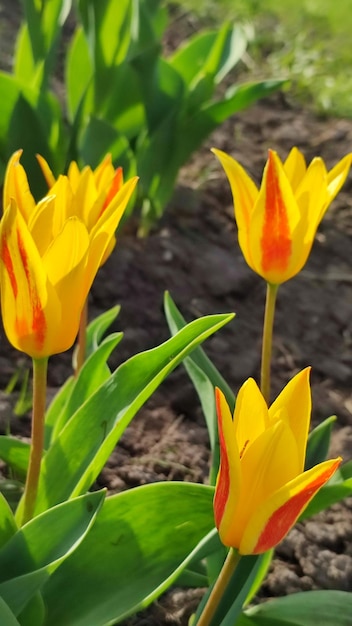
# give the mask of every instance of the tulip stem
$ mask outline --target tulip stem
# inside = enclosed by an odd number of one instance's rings
[[[209,626],[213,618],[231,578],[242,556],[234,549],[230,548],[222,568],[207,601],[198,621],[196,622],[196,626]]]
[[[79,329],[78,336],[78,340],[76,357],[75,376],[77,377],[85,361],[86,356],[87,342],[87,334],[88,312],[88,299],[86,299],[81,313]]]
[[[261,380],[260,385],[262,394],[268,405],[270,401],[271,375],[271,362],[272,350],[273,328],[275,312],[276,298],[279,285],[267,283],[266,299],[263,330],[262,348],[261,371]]]
[[[23,508],[21,526],[33,518],[35,508],[44,444],[44,423],[46,403],[47,375],[47,370],[48,358],[33,359],[33,397],[31,445],[29,463],[24,492],[23,501]]]

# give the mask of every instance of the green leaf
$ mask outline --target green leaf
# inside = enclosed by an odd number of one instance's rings
[[[104,499],[105,490],[74,499],[57,506],[31,520],[16,532],[0,550],[0,594],[9,605],[12,611],[17,615],[24,609],[27,604],[37,593],[44,583],[50,576],[78,546],[90,529],[96,517],[98,511]]]
[[[217,386],[222,390],[232,411],[234,410],[235,400],[235,396],[230,387],[200,346],[193,351],[192,356],[188,357],[184,362],[185,366],[189,364],[192,361],[203,371],[212,383],[214,387]],[[186,322],[173,300],[169,292],[165,292],[164,299],[164,309],[167,322],[171,333],[174,335],[180,330],[186,326]]]
[[[90,322],[87,328],[87,335],[86,339],[87,343],[87,354],[89,355],[97,349],[104,335],[113,322],[114,322],[119,314],[121,306],[117,305],[106,311],[100,315]]]
[[[70,120],[73,121],[83,100],[85,101],[84,107],[84,116],[92,111],[92,92],[88,95],[88,89],[93,77],[93,69],[91,59],[87,42],[82,28],[78,27],[75,32],[72,40],[69,45],[66,57],[65,76],[67,107]]]
[[[5,626],[21,626],[12,612],[4,600],[0,597],[0,623],[4,625]]]
[[[234,394],[226,382],[200,346],[193,352],[192,356],[188,357],[184,360],[184,365],[189,376],[194,385],[199,397],[207,426],[212,452],[212,456],[210,472],[210,484],[215,484],[217,474],[219,465],[219,446],[217,420],[215,405],[215,387],[219,387],[224,393],[231,410],[234,410],[235,399]],[[187,324],[168,292],[164,294],[164,309],[166,318],[171,334],[173,335]]]
[[[232,319],[234,315],[215,315],[196,320],[183,329],[174,337],[158,347],[132,357],[118,368],[111,376],[77,411],[49,449],[43,460],[36,507],[37,512],[45,510],[57,503],[86,491],[94,481],[110,455],[120,437],[138,410],[168,374],[200,343]]]
[[[17,439],[11,436],[0,435],[0,458],[12,468],[18,476],[24,477],[26,474],[28,465],[29,457],[30,445],[23,441]]]
[[[305,471],[326,460],[327,458],[330,445],[331,435],[333,426],[336,420],[336,416],[331,416],[326,419],[311,431],[308,438],[305,466]]]
[[[301,593],[297,593],[284,597],[274,599],[246,610],[243,616],[236,622],[236,626],[317,626],[350,626],[352,611],[352,593],[341,591],[318,590]]]
[[[52,400],[46,412],[45,421],[45,438],[44,445],[45,449],[49,448],[51,437],[52,431],[55,424],[59,418],[60,413],[63,411],[72,391],[75,381],[73,376],[66,380],[64,384],[58,391]]]
[[[33,58],[32,48],[29,33],[28,26],[25,22],[21,27],[16,39],[16,44],[14,66],[14,75],[21,83],[29,85],[31,88],[39,90],[43,79],[44,68],[44,64],[39,62],[36,64]]]
[[[110,152],[112,156],[113,161],[118,162],[124,165],[123,158],[127,158],[130,154],[130,148],[126,137],[118,132],[115,127],[103,119],[91,116],[87,125],[84,129],[80,138],[79,151],[80,155],[84,162],[94,168],[98,165],[106,153]]]
[[[253,586],[263,566],[264,555],[252,556],[242,556],[239,561],[236,568],[229,581],[228,585],[216,610],[213,617],[209,622],[209,626],[232,626],[238,622],[236,620],[241,613],[242,608],[247,598],[250,594]],[[194,626],[196,626],[212,588],[210,588],[203,598],[197,610],[194,622]]]
[[[106,338],[97,349],[84,363],[72,389],[71,393],[62,411],[57,417],[52,429],[51,436],[51,443],[55,440],[72,416],[80,407],[110,376],[110,370],[107,364],[107,360],[122,338],[122,333],[113,333]]]
[[[8,504],[4,496],[0,492],[0,549],[5,545],[12,536],[16,533],[17,529],[17,525],[11,509]]]
[[[212,489],[203,485],[188,483],[159,483],[139,487],[107,498],[92,530],[77,551],[53,575],[43,591],[48,613],[48,623],[52,626],[67,624],[71,626],[100,626],[117,623],[149,604],[170,586],[192,559],[192,551],[199,552],[199,542],[213,528]]]

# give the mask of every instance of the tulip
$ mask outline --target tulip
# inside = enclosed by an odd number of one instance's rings
[[[302,152],[294,147],[283,164],[275,151],[270,150],[261,185],[259,190],[241,165],[227,154],[214,148],[213,153],[218,157],[229,179],[233,196],[236,222],[238,227],[238,240],[243,254],[249,266],[269,283],[278,285],[288,280],[298,273],[306,263],[318,227],[328,207],[341,188],[347,176],[351,164],[352,154],[347,155],[328,173],[322,158],[314,158],[307,168]]]
[[[82,309],[94,278],[108,250],[119,220],[133,192],[137,179],[131,179],[120,189],[89,231],[85,222],[67,209],[67,205],[72,206],[70,188],[67,177],[59,177],[55,187],[56,194],[48,196],[34,206],[28,200],[31,196],[26,185],[26,178],[10,169],[4,194],[8,205],[3,216],[0,229],[0,268],[1,304],[4,327],[9,340],[17,349],[26,353],[36,360],[69,349],[74,342],[78,331]],[[14,163],[13,168],[21,172],[21,165]]]
[[[45,233],[47,237],[56,237],[68,217],[76,216],[84,223],[89,233],[97,226],[104,213],[114,207],[117,228],[125,207],[116,201],[117,195],[123,186],[123,177],[122,168],[114,168],[110,153],[94,171],[87,165],[81,172],[74,160],[69,166],[67,176],[59,176],[56,180],[45,158],[37,154],[37,158],[49,188],[47,197],[55,196],[61,199],[55,206],[55,215],[51,222],[49,230]],[[37,205],[30,191],[26,173],[19,161],[23,150],[19,150],[12,155],[7,167],[4,184],[4,210],[9,205],[11,198],[15,199],[18,207],[26,222],[33,228],[35,223],[38,230],[42,230],[42,221],[48,222],[45,212],[51,213],[53,208],[51,204],[46,202]],[[101,261],[102,265],[111,253],[116,242],[114,231]]]
[[[329,480],[340,464],[341,458],[325,461],[304,472],[304,465],[311,409],[311,398],[309,382],[309,367],[293,378],[269,408],[253,379],[248,379],[241,388],[238,394],[233,419],[224,395],[220,390],[216,389],[216,402],[219,427],[220,451],[220,466],[215,490],[214,505],[215,521],[222,543],[237,550],[242,555],[259,554],[271,549],[283,539],[318,490]]]

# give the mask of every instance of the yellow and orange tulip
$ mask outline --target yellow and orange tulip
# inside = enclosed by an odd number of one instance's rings
[[[0,229],[0,268],[1,304],[4,327],[9,340],[16,348],[35,358],[43,358],[69,349],[75,340],[79,326],[81,312],[95,275],[110,250],[116,228],[136,185],[137,177],[128,181],[111,195],[111,187],[115,181],[107,177],[106,184],[88,199],[88,191],[81,189],[82,197],[86,193],[87,199],[81,213],[77,215],[78,194],[74,192],[67,176],[60,176],[50,191],[49,195],[36,204],[29,189],[26,173],[19,162],[21,152],[17,152],[10,161],[6,174],[4,190],[4,213]],[[84,210],[93,207],[95,219],[89,220]],[[85,175],[88,188],[93,188],[90,173]]]
[[[259,189],[241,165],[229,155],[217,149],[213,149],[224,169],[230,183],[234,202],[235,218],[237,223],[239,244],[248,265],[269,283],[277,285],[289,280],[301,270],[307,261],[318,227],[328,207],[341,188],[347,176],[352,160],[352,154],[347,155],[328,173],[321,157],[314,158],[308,167],[301,152],[294,147],[283,164],[275,151],[270,150],[261,185]]]
[[[216,389],[216,401],[219,429],[220,451],[220,466],[215,490],[214,505],[215,522],[222,542],[227,546],[235,548],[243,555],[263,553],[278,544],[292,527],[315,494],[330,478],[339,466],[341,458],[325,461],[306,471],[304,466],[311,409],[311,395],[309,381],[309,367],[294,377],[268,409],[260,390],[253,379],[248,379],[241,388],[238,394],[233,418],[223,393]]]
[[[116,229],[123,214],[120,203],[116,201],[117,194],[123,186],[123,173],[120,167],[115,170],[109,153],[94,171],[88,165],[80,171],[76,162],[72,161],[69,166],[67,175],[60,175],[56,180],[45,158],[37,154],[38,161],[48,186],[47,198],[51,196],[59,197],[61,202],[57,203],[50,230],[46,235],[51,237],[56,236],[61,229],[63,224],[69,217],[76,216],[84,223],[89,233],[93,230],[103,218],[103,214],[112,208],[117,214]],[[10,199],[14,198],[26,222],[32,224],[37,221],[37,228],[42,229],[41,220],[46,218],[43,214],[48,211],[52,213],[52,207],[45,202],[37,206],[29,187],[26,173],[19,161],[23,150],[18,150],[12,156],[8,164],[5,177],[3,200],[4,210],[9,205]],[[111,240],[101,263],[103,264],[112,251],[116,242],[115,233],[111,233]]]

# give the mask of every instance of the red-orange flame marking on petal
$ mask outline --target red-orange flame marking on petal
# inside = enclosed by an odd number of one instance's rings
[[[28,265],[28,260],[21,236],[19,231],[17,231],[17,236],[18,246],[24,270],[27,280],[30,298],[32,306],[33,319],[32,320],[32,330],[34,331],[36,344],[39,350],[44,344],[46,333],[46,321],[36,289],[35,285],[33,283],[30,271]]]
[[[214,499],[214,514],[216,527],[219,528],[221,522],[228,497],[230,487],[229,466],[224,437],[222,423],[221,415],[220,396],[218,390],[216,393],[216,402],[217,414],[219,417],[219,440],[221,451],[221,461]]]
[[[99,218],[105,210],[113,199],[120,189],[123,183],[123,171],[122,167],[118,167],[115,172],[114,178],[111,185],[100,213]]]
[[[14,270],[11,255],[5,238],[3,235],[2,242],[2,248],[1,252],[3,261],[9,276],[10,281],[13,292],[15,299],[17,298],[18,288]]]
[[[262,266],[264,273],[272,270],[281,271],[285,271],[288,266],[291,254],[292,246],[289,224],[287,213],[280,189],[277,173],[275,167],[273,153],[269,151],[267,180],[266,187],[265,216],[261,241],[262,255]]]
[[[326,483],[336,470],[342,460],[337,460],[335,464],[329,468],[321,475],[316,478],[300,492],[294,496],[275,511],[266,524],[253,551],[253,554],[260,554],[270,549],[278,544],[290,530],[293,525],[306,504],[322,485]]]

